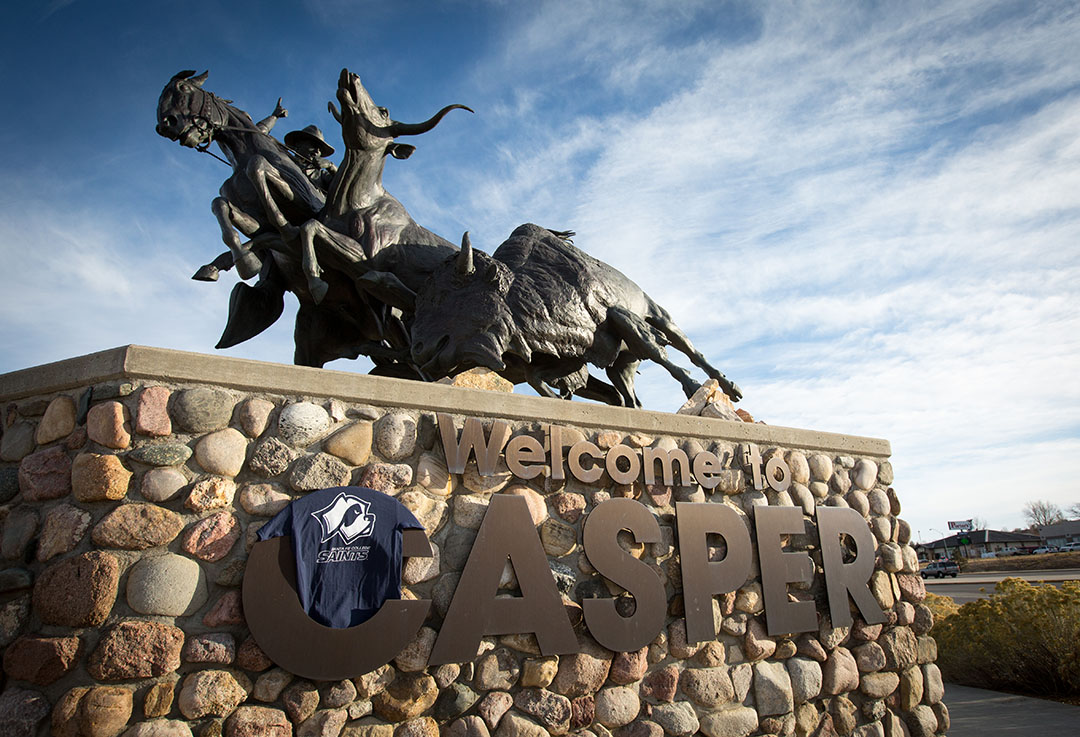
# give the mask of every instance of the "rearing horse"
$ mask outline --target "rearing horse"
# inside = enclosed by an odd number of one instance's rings
[[[296,226],[316,217],[323,207],[325,198],[293,160],[284,145],[258,128],[247,114],[202,87],[209,72],[196,76],[192,70],[177,73],[162,91],[157,108],[157,133],[187,147],[206,152],[215,141],[235,171],[222,185],[219,196],[212,201],[212,209],[221,227],[222,239],[228,247],[241,278],[248,279],[259,273],[261,260],[249,243],[242,242],[238,231],[252,239],[261,236],[277,236],[258,239],[264,246],[296,256],[299,251],[287,248],[286,241],[296,238]]]

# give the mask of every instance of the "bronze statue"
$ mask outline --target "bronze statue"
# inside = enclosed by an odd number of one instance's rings
[[[295,331],[295,363],[317,367],[334,358],[367,355],[376,364],[373,373],[429,380],[475,366],[488,366],[516,383],[527,382],[542,396],[581,396],[628,407],[641,406],[633,389],[635,369],[646,358],[664,366],[690,397],[699,385],[686,371],[669,360],[663,346],[673,345],[738,401],[742,392],[698,352],[665,311],[623,274],[572,246],[568,234],[523,224],[492,256],[473,250],[466,235],[461,249],[415,222],[401,203],[382,187],[382,173],[386,158],[407,159],[416,148],[395,139],[430,132],[452,109],[472,110],[460,104],[448,105],[420,124],[394,122],[386,108],[376,105],[356,75],[344,69],[338,80],[339,109],[331,102],[328,107],[340,126],[346,149],[340,168],[325,159],[334,152],[315,125],[287,134],[283,143],[268,135],[276,120],[288,114],[279,101],[273,115],[255,125],[249,116],[203,88],[207,73],[180,72],[165,87],[158,104],[158,133],[204,153],[216,141],[235,171],[212,204],[229,252],[198,271],[195,278],[213,279],[233,261],[242,280],[260,275],[255,285],[237,284],[231,296],[228,322],[217,347],[229,347],[257,335],[280,317],[286,290],[295,294],[300,304]],[[611,384],[588,374],[589,364],[605,369]]]

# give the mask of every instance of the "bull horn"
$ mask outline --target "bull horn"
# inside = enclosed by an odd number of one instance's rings
[[[195,70],[184,70],[179,72],[172,77],[172,80],[177,80],[186,79],[190,77],[195,74]]]
[[[456,272],[461,275],[465,276],[473,273],[475,269],[473,261],[473,252],[468,231],[463,234],[462,241],[461,250],[456,261]]]
[[[392,121],[386,130],[392,137],[396,137],[404,135],[418,135],[429,131],[435,127],[448,112],[454,109],[462,109],[474,113],[472,109],[464,105],[458,104],[454,104],[445,107],[428,120],[422,123],[412,124]]]
[[[208,78],[208,70],[195,77],[192,77],[187,81],[197,87],[201,87]]]

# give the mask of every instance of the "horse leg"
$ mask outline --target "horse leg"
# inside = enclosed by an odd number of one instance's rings
[[[615,406],[624,406],[634,408],[640,408],[641,404],[634,391],[634,378],[641,360],[628,351],[621,351],[612,364],[605,371],[622,400]]]
[[[271,183],[279,196],[288,201],[295,201],[296,195],[291,186],[269,162],[262,155],[256,155],[249,159],[246,169],[246,173],[254,188],[266,215],[270,221],[279,231],[287,241],[296,236],[296,227],[290,224],[278,205],[270,189]]]
[[[577,396],[598,401],[615,406],[622,406],[623,400],[621,393],[612,385],[599,379],[589,373],[586,386],[574,392]]]
[[[742,398],[742,393],[738,386],[732,382],[721,372],[709,363],[705,356],[694,347],[689,339],[662,308],[658,308],[657,314],[646,316],[645,321],[664,335],[673,347],[688,356],[692,363],[700,368],[711,378],[715,379],[724,391],[734,402]]]
[[[665,350],[659,339],[663,337],[658,331],[650,326],[639,316],[621,307],[610,307],[607,316],[619,336],[626,344],[629,350],[639,358],[652,360],[665,368],[673,378],[680,382],[684,392],[689,399],[700,386],[686,370],[669,360]]]
[[[212,202],[212,210],[220,225],[223,239],[231,254],[234,263],[241,278],[246,280],[257,275],[262,267],[261,259],[249,249],[245,247],[238,236],[236,223],[246,226],[255,221],[250,216],[244,213],[223,197],[217,197]]]
[[[231,269],[234,265],[232,252],[227,251],[221,254],[208,264],[206,264],[199,268],[192,278],[193,280],[213,282],[218,280],[220,271],[226,271]]]

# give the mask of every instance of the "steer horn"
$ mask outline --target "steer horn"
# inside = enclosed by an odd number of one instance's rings
[[[473,252],[468,231],[463,234],[461,249],[456,261],[456,273],[465,276],[472,274],[475,269],[473,261]]]
[[[462,109],[474,113],[472,109],[464,105],[458,104],[454,104],[445,107],[428,120],[421,123],[412,124],[393,121],[385,130],[393,137],[408,135],[418,135],[429,131],[435,127],[448,112],[454,109]]]

